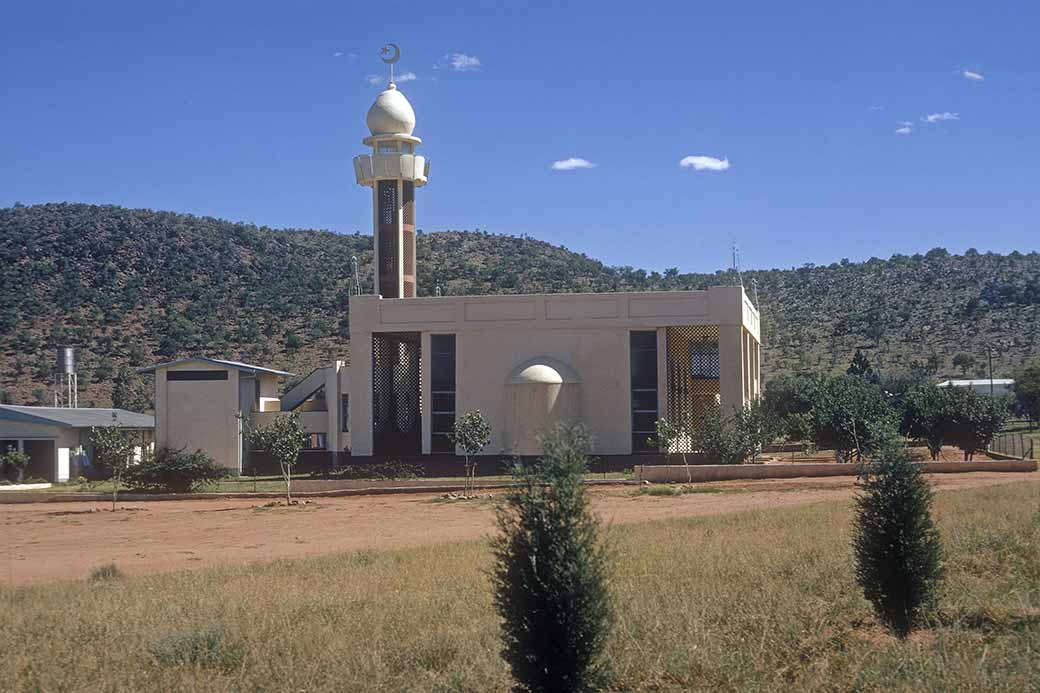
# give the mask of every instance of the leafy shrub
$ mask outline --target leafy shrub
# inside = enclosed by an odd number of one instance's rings
[[[240,665],[244,656],[244,649],[241,644],[230,639],[221,624],[211,624],[173,633],[162,637],[152,643],[149,649],[156,661],[161,664],[175,666],[195,666],[228,669]]]
[[[349,465],[332,470],[327,474],[336,478],[364,480],[374,479],[379,480],[402,480],[420,478],[425,475],[425,468],[421,465],[405,463],[398,461],[390,461],[378,463],[359,465]]]
[[[581,425],[565,423],[554,426],[542,439],[544,454],[540,461],[530,466],[519,464],[515,467],[516,484],[497,513],[499,532],[492,545],[496,563],[493,574],[495,605],[502,619],[503,654],[520,691],[595,691],[606,679],[606,664],[603,654],[612,619],[611,601],[607,586],[608,559],[600,540],[598,522],[591,513],[583,482],[590,436]]]
[[[916,386],[907,392],[903,400],[901,430],[906,436],[926,445],[933,460],[937,459],[944,443],[948,441],[950,436],[950,424],[947,403],[948,388],[940,388],[932,383]]]
[[[125,476],[125,481],[130,488],[171,493],[186,493],[229,476],[229,470],[216,464],[213,459],[200,450],[190,453],[180,450],[162,448],[153,455],[146,457],[140,464],[130,467]]]
[[[26,453],[15,448],[11,447],[0,453],[0,480],[5,476],[12,477],[11,481],[18,483],[25,482],[24,473],[31,461],[30,456]]]
[[[918,465],[914,465],[892,431],[875,431],[879,449],[872,464],[863,466],[858,484],[853,545],[857,580],[881,621],[903,639],[921,621],[924,614],[936,603],[943,576],[941,539],[931,517],[932,492]]]
[[[777,437],[775,420],[769,415],[760,402],[756,401],[745,407],[735,408],[731,415],[724,416],[720,407],[715,407],[707,412],[699,426],[692,427],[692,446],[703,453],[709,463],[722,464],[741,464],[753,462],[762,449]]]

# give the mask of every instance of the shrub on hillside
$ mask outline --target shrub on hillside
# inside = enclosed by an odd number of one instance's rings
[[[941,539],[931,517],[932,492],[918,465],[914,464],[892,430],[878,429],[873,434],[878,446],[873,462],[862,467],[858,484],[853,543],[856,578],[880,620],[903,639],[922,619],[938,598],[943,576]]]
[[[154,455],[147,456],[140,464],[130,467],[125,475],[125,484],[135,489],[173,493],[186,493],[229,476],[229,470],[216,464],[213,459],[200,450],[191,453],[161,447]]]
[[[499,533],[493,544],[495,560],[493,579],[495,605],[502,619],[503,654],[520,691],[595,691],[605,682],[607,665],[603,656],[612,618],[611,600],[607,585],[608,558],[599,538],[598,520],[591,513],[583,482],[589,446],[589,433],[579,424],[557,424],[542,439],[544,454],[541,460],[530,467],[519,463],[515,469],[517,483],[498,512]]]

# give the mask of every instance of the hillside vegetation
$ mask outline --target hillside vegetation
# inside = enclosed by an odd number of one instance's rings
[[[359,257],[363,292],[372,287],[372,237],[308,230],[275,230],[191,215],[80,204],[49,204],[0,210],[0,399],[20,403],[50,400],[56,346],[74,346],[80,351],[80,404],[109,404],[113,379],[124,364],[135,367],[188,354],[218,356],[262,363],[300,373],[349,352],[349,258]],[[764,321],[763,375],[812,370],[844,370],[856,348],[862,348],[880,369],[904,368],[915,359],[939,375],[975,375],[985,370],[987,349],[997,347],[993,370],[1000,376],[1040,353],[1040,254],[1001,255],[971,251],[958,257],[936,248],[925,255],[748,272],[742,278],[751,295],[754,279]],[[528,237],[499,236],[483,232],[446,231],[419,235],[419,294],[432,295],[438,285],[445,294],[618,291],[697,289],[738,281],[733,271],[686,275],[674,269],[661,273],[606,265],[587,256]],[[954,367],[953,356],[966,353]]]

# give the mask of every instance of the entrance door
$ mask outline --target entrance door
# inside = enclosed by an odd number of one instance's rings
[[[399,455],[420,455],[422,448],[422,434],[420,400],[421,386],[420,367],[421,343],[419,333],[384,333],[373,335],[373,442],[375,455],[384,458]]]

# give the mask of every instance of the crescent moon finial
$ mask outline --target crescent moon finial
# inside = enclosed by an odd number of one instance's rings
[[[388,57],[381,57],[382,62],[392,65],[400,60],[400,50],[399,46],[393,43],[388,43],[382,47],[380,52],[381,56],[390,56]]]

